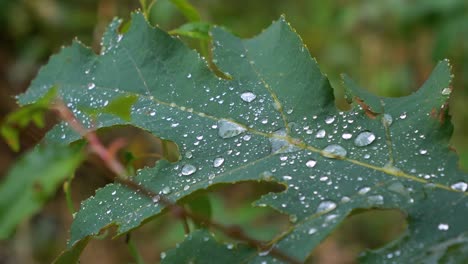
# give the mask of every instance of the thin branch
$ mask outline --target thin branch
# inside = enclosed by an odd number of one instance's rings
[[[148,197],[155,203],[159,203],[167,207],[173,216],[183,220],[188,218],[196,222],[204,222],[207,226],[220,231],[229,237],[244,242],[251,247],[261,251],[269,251],[269,254],[275,258],[291,264],[296,264],[303,263],[290,256],[273,246],[268,247],[268,243],[257,240],[251,237],[247,234],[238,226],[227,226],[215,221],[187,210],[183,207],[173,202],[164,195],[156,193],[149,189],[133,181],[128,177],[127,172],[120,162],[116,159],[116,151],[123,146],[123,140],[115,141],[108,149],[103,145],[97,136],[95,132],[87,129],[79,122],[71,111],[63,102],[58,100],[54,105],[53,109],[57,110],[61,119],[68,123],[72,128],[88,141],[90,150],[100,157],[100,158],[110,170],[116,174],[115,176],[104,174],[107,178]],[[187,233],[189,231],[187,222],[185,220],[184,229]]]

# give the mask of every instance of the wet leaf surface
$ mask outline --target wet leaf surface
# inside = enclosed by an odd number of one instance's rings
[[[150,27],[141,14],[133,14],[131,28],[123,36],[117,33],[120,20],[113,21],[104,37],[102,53],[98,56],[77,41],[53,56],[20,100],[22,105],[37,100],[53,86],[58,87],[58,92],[66,103],[87,126],[98,128],[126,124],[136,126],[177,144],[182,158],[176,163],[161,161],[155,167],[140,170],[135,178],[141,184],[157,193],[162,193],[174,201],[215,184],[254,180],[281,182],[288,187],[284,192],[265,195],[256,204],[260,206],[269,206],[290,216],[293,228],[277,237],[273,246],[303,261],[315,247],[329,235],[352,210],[360,208],[397,208],[408,214],[408,228],[406,234],[392,245],[366,255],[374,263],[410,262],[419,258],[423,251],[467,231],[468,206],[466,175],[457,170],[457,157],[447,146],[452,130],[446,104],[449,97],[450,67],[447,61],[440,62],[424,85],[414,94],[400,98],[381,98],[366,92],[345,76],[348,100],[353,101],[351,110],[344,112],[335,108],[332,87],[289,24],[282,18],[255,38],[243,40],[219,28],[212,29],[214,62],[231,79],[223,79],[214,75],[200,56],[161,30]],[[112,224],[117,225],[120,234],[138,227],[145,220],[160,213],[164,206],[119,185],[111,184],[97,191],[96,195],[83,202],[71,229],[70,247]],[[69,143],[80,138],[77,134],[63,124],[53,129],[48,135],[48,140]],[[125,106],[129,111],[99,111],[124,97],[132,98]],[[254,253],[243,259],[254,264],[272,260],[270,255]],[[90,109],[95,109],[93,116],[88,115]]]

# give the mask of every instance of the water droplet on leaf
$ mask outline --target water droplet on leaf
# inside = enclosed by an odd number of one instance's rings
[[[213,166],[216,168],[221,166],[224,162],[224,158],[220,157],[216,158],[215,158],[213,162]]]
[[[346,148],[345,150],[342,146],[334,144],[333,144],[326,146],[323,150],[323,152],[322,152],[324,156],[330,158],[345,157],[347,153]]]
[[[165,187],[160,191],[164,194],[167,195],[171,193],[171,188],[167,186]]]
[[[342,136],[343,139],[347,140],[352,138],[352,134],[350,133],[343,133]]]
[[[317,231],[317,229],[315,228],[311,228],[308,230],[308,234],[311,235],[315,234]]]
[[[318,138],[324,138],[326,135],[326,131],[323,129],[321,129],[317,132],[315,137]]]
[[[447,231],[449,229],[449,225],[444,223],[442,223],[438,225],[438,229],[442,231]]]
[[[222,119],[218,121],[218,135],[222,138],[231,138],[240,134],[246,131],[247,130],[243,127],[239,125],[228,120]]]
[[[182,172],[181,170],[182,175],[187,176],[191,175],[197,171],[197,168],[194,166],[190,164],[187,164],[182,167]]]
[[[361,188],[358,192],[358,194],[363,195],[369,192],[371,189],[370,187],[365,187]]]
[[[382,118],[382,122],[385,126],[390,127],[393,122],[393,117],[389,114],[384,114]]]
[[[451,89],[447,87],[448,88],[444,88],[441,92],[442,95],[450,95],[451,93]]]
[[[316,160],[311,160],[313,159],[309,160],[306,162],[306,166],[310,168],[316,167],[315,166],[317,162]]]
[[[242,93],[240,97],[241,97],[242,100],[249,103],[255,100],[256,99],[256,95],[254,93],[250,92],[245,92],[243,93]]]
[[[329,116],[331,117],[327,117],[325,120],[326,125],[327,124],[331,124],[335,121],[335,117],[333,116]]]
[[[465,192],[468,188],[468,184],[465,182],[461,182],[463,181],[459,182],[458,182],[451,185],[451,187],[453,190]]]
[[[368,131],[363,131],[365,132],[362,132],[355,138],[354,143],[356,146],[361,147],[367,146],[371,144],[376,138],[374,134],[373,133]]]
[[[279,138],[275,136],[278,136],[283,137],[287,136],[286,130],[283,128],[273,132],[274,136],[269,139],[271,146],[271,153],[285,153],[294,152],[299,150],[299,148],[291,144],[285,139]]]
[[[375,195],[373,196],[369,196],[367,199],[370,204],[377,205],[382,205],[384,202],[384,200],[383,196],[379,195]]]
[[[317,208],[316,213],[321,213],[328,212],[334,210],[337,206],[337,204],[335,202],[331,201],[322,201]]]

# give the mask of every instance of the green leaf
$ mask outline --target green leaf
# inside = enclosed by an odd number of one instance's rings
[[[208,231],[201,229],[202,230],[197,230],[188,235],[185,241],[179,245],[176,249],[169,250],[167,254],[163,253],[162,263],[204,263],[208,264],[213,263],[213,264],[220,263],[232,263],[234,264],[239,263],[243,260],[247,260],[252,254],[256,254],[256,250],[247,247],[243,245],[238,245],[236,246],[232,244],[223,245],[217,242]]]
[[[70,176],[81,162],[83,158],[81,151],[71,147],[52,145],[39,146],[21,158],[8,173],[0,186],[0,221],[0,239],[5,239],[12,233],[17,224],[40,210],[45,203],[56,191],[63,180]]]
[[[212,29],[214,62],[230,79],[222,79],[213,74],[199,55],[160,29],[149,27],[142,14],[133,14],[130,30],[123,35],[117,34],[118,20],[114,20],[103,40],[105,47],[99,56],[77,42],[52,57],[20,100],[22,104],[33,102],[52,85],[56,85],[62,98],[85,124],[93,123],[93,128],[129,124],[146,130],[161,138],[176,142],[182,157],[175,164],[162,160],[155,167],[140,170],[134,179],[144,186],[175,201],[215,184],[253,180],[280,182],[288,188],[283,192],[265,195],[257,202],[257,206],[269,206],[290,216],[292,227],[271,241],[279,250],[302,261],[354,210],[365,208],[398,208],[409,216],[406,235],[394,242],[395,247],[383,248],[374,257],[377,263],[410,263],[420,257],[421,252],[467,231],[468,206],[466,188],[467,175],[457,170],[457,158],[447,145],[453,129],[447,107],[450,91],[450,67],[447,61],[440,62],[424,85],[414,94],[400,98],[383,98],[367,93],[349,80],[345,80],[348,98],[354,99],[351,110],[344,112],[335,108],[333,92],[328,81],[295,32],[283,18],[252,39],[243,40],[219,28]],[[118,228],[118,234],[124,234],[162,211],[163,206],[118,184],[109,184],[83,203],[71,228],[70,247],[114,223]],[[77,109],[91,106],[95,108],[122,96],[133,96],[137,98],[131,109],[130,122],[115,114],[101,113],[92,117]],[[80,136],[62,123],[47,135],[48,141],[73,142]],[[248,262],[270,261],[271,255],[252,253]],[[395,248],[405,249],[396,253]]]
[[[188,20],[192,22],[200,21],[200,16],[197,10],[190,4],[188,0],[170,0],[170,2],[174,4],[177,8],[186,18]]]
[[[49,110],[49,106],[51,102],[55,99],[56,93],[56,87],[50,87],[49,91],[41,98],[34,103],[22,107],[12,112],[6,116],[5,120],[0,127],[1,135],[6,141],[9,146],[15,151],[19,151],[20,147],[19,138],[19,133],[18,128],[22,128],[26,127],[29,123],[33,122],[37,126],[41,128],[45,126],[45,113]]]
[[[208,23],[204,22],[190,22],[192,23],[188,23],[184,24],[178,28],[170,31],[169,33],[172,34],[190,37],[192,38],[196,38],[204,40],[209,40],[210,36],[209,37],[209,32],[211,28],[212,25]]]

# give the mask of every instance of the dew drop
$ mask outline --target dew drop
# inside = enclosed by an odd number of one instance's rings
[[[308,230],[308,234],[311,235],[315,234],[317,231],[317,229],[315,228],[311,228]]]
[[[449,229],[449,225],[444,223],[440,223],[438,226],[438,229],[442,231],[447,231]]]
[[[156,114],[155,110],[154,112],[153,110],[151,113],[150,111],[150,116],[155,116]]]
[[[341,199],[342,204],[343,203],[346,203],[352,200],[347,196],[343,196]]]
[[[186,76],[189,80],[192,76],[191,73],[190,73]]]
[[[310,168],[316,167],[315,166],[317,162],[316,160],[310,159],[312,160],[308,160],[306,163],[306,166]]]
[[[356,146],[361,147],[367,146],[371,144],[376,139],[375,135],[371,132],[367,131],[363,131],[355,138],[354,143]]]
[[[447,87],[448,88],[444,88],[441,92],[442,95],[450,95],[451,93],[451,89]]]
[[[404,114],[403,112],[400,116],[400,119],[406,119],[407,115],[405,111]]]
[[[216,168],[221,166],[224,162],[224,158],[220,157],[216,158],[215,158],[213,162],[213,166]]]
[[[389,114],[384,114],[382,118],[382,122],[384,125],[385,126],[390,127],[393,122],[393,117]]]
[[[152,197],[153,204],[154,203],[158,203],[159,202],[161,197],[159,196],[161,195],[156,195]]]
[[[371,189],[370,187],[365,187],[361,188],[358,192],[358,194],[363,195],[369,192]]]
[[[164,194],[167,195],[171,193],[171,188],[167,186],[165,187],[160,191]]]
[[[330,158],[345,157],[347,153],[346,149],[345,149],[341,146],[336,144],[333,144],[326,146],[323,150],[322,154],[326,157]]]
[[[328,212],[334,210],[337,206],[337,204],[335,202],[331,201],[322,201],[317,208],[316,213],[321,213]]]
[[[460,181],[462,182],[458,182],[451,185],[451,187],[453,190],[465,192],[468,188],[468,184],[466,182]]]
[[[288,175],[286,175],[282,177],[284,180],[288,181],[292,179],[292,177]]]
[[[317,132],[315,137],[318,138],[324,138],[326,135],[326,131],[323,129],[321,129]]]
[[[327,124],[331,124],[335,121],[335,117],[333,116],[329,116],[331,117],[327,117],[325,120],[326,125]]]
[[[182,175],[187,176],[194,174],[197,170],[198,169],[194,166],[190,164],[187,164],[182,167],[182,172],[181,170]]]
[[[278,130],[273,133],[274,136],[269,139],[271,146],[271,153],[285,153],[294,152],[299,150],[299,148],[289,143],[286,139],[278,138],[279,137],[283,137],[287,136],[286,130],[283,128]]]
[[[91,90],[95,88],[97,86],[93,83],[89,83],[88,86],[88,90]]]
[[[249,103],[255,100],[256,99],[256,95],[254,93],[250,92],[245,92],[240,95],[242,96],[240,96],[242,100],[248,103]]]
[[[218,121],[218,135],[222,138],[231,138],[240,134],[246,131],[247,130],[243,127],[239,125],[228,120],[222,119]]]
[[[382,205],[384,203],[384,199],[383,196],[379,195],[375,195],[373,196],[369,196],[367,199],[370,204],[378,205]]]
[[[426,155],[428,151],[424,149],[421,149],[420,151],[419,149],[419,153],[422,155]]]
[[[343,139],[347,140],[352,138],[352,134],[350,133],[343,133],[342,136]]]

